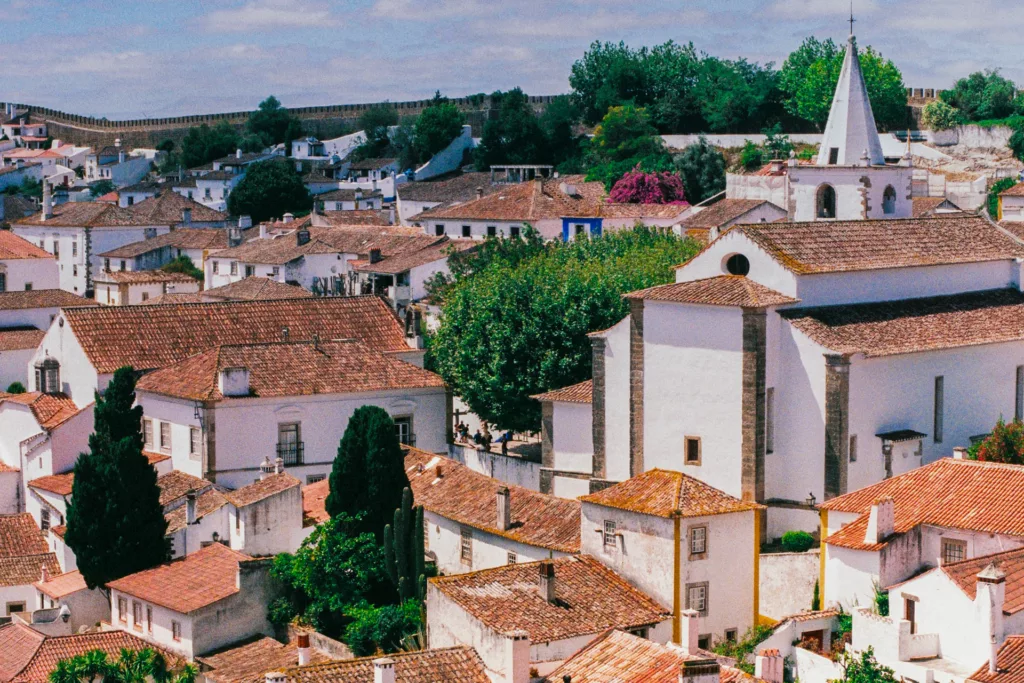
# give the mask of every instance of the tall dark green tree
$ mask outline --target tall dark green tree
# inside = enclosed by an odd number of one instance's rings
[[[498,118],[486,122],[480,144],[475,151],[475,163],[478,170],[485,171],[495,164],[526,164],[547,163],[550,159],[546,137],[538,119],[530,105],[527,97],[520,88],[515,88],[505,93],[496,93],[491,97],[500,97],[501,104]]]
[[[419,162],[425,162],[449,145],[462,131],[462,127],[465,122],[465,117],[461,110],[454,104],[442,97],[437,93],[431,105],[424,109],[414,124],[414,146]]]
[[[291,165],[282,161],[272,160],[252,164],[243,179],[238,184],[228,197],[228,209],[234,215],[250,215],[255,222],[261,222],[288,212],[297,213],[311,210],[312,198],[299,176]]]
[[[354,150],[351,155],[353,160],[360,160],[370,158],[379,158],[386,153],[391,143],[390,128],[399,125],[399,117],[395,107],[385,103],[370,107],[360,115],[357,125],[359,129],[363,131],[366,137],[366,141]]]
[[[683,178],[683,185],[690,203],[696,204],[726,189],[726,166],[724,156],[717,148],[710,144],[704,136],[700,136],[697,142],[685,148],[682,153],[675,156],[673,161],[676,169]]]
[[[130,366],[117,369],[103,396],[97,395],[94,411],[94,432],[89,438],[89,452],[81,455],[75,464],[72,496],[68,508],[65,540],[78,559],[78,567],[90,588],[102,586],[120,577],[155,566],[169,559],[169,550],[165,535],[167,525],[159,499],[156,472],[143,454],[142,408],[135,405],[135,377]]]
[[[265,147],[280,143],[289,143],[293,140],[300,138],[303,134],[301,121],[282,106],[280,102],[275,96],[271,95],[261,102],[256,110],[249,117],[246,126],[250,134],[257,136]]]
[[[222,120],[212,127],[206,124],[190,128],[181,145],[180,161],[185,168],[191,168],[205,164],[215,159],[223,157],[236,151],[241,145],[242,140],[237,130],[226,121]]]
[[[355,411],[350,419],[340,443],[329,480],[329,494],[325,502],[326,511],[334,518],[343,513],[353,518],[353,527],[356,532],[372,532],[379,542],[383,539],[384,528],[393,521],[394,511],[402,506],[402,490],[410,485],[405,471],[403,454],[392,419],[384,409],[374,406],[362,406]]]

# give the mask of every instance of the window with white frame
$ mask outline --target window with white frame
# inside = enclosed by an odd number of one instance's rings
[[[507,554],[507,564],[512,565],[517,564],[517,553],[509,551]]]
[[[707,527],[702,525],[689,528],[689,547],[690,545],[689,555],[691,560],[698,559],[702,559],[706,556],[707,550]]]
[[[118,597],[118,618],[120,622],[127,623],[127,613],[128,609],[127,604],[127,599],[123,597]]]
[[[702,616],[707,616],[708,608],[708,582],[702,582],[700,583],[691,583],[686,585],[686,608],[697,611]]]
[[[160,422],[160,448],[161,452],[168,453],[171,451],[171,424],[167,422]]]
[[[201,433],[199,429],[195,427],[190,427],[190,455],[197,458],[201,453]]]
[[[177,641],[181,641],[181,624],[177,621],[172,621],[172,636],[173,640]]]
[[[942,564],[945,565],[962,561],[967,559],[967,545],[966,541],[956,539],[942,538],[941,543]]]
[[[606,551],[611,550],[615,550],[617,546],[616,521],[612,520],[605,520],[603,524],[603,529],[602,533],[603,541],[603,546]]]
[[[472,560],[472,530],[464,527],[460,529],[460,560],[464,563],[471,564]]]
[[[143,419],[144,441],[144,445],[151,450],[154,446],[154,442],[153,437],[154,437],[152,419]]]

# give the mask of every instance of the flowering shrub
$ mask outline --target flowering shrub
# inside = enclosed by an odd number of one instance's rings
[[[682,181],[679,175],[667,172],[643,172],[638,164],[633,170],[624,174],[622,178],[614,184],[609,195],[610,201],[618,203],[658,204],[686,204]]]
[[[968,453],[968,458],[980,461],[986,461],[1016,464],[1024,464],[1024,424],[1017,420],[1007,423],[1000,419],[989,436],[971,448]]]

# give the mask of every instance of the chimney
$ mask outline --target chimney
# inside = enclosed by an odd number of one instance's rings
[[[997,672],[997,655],[999,646],[1004,637],[1003,617],[1005,601],[1006,574],[993,563],[991,563],[977,575],[975,606],[976,612],[980,618],[978,624],[984,629],[981,635],[990,647],[989,671],[993,673]]]
[[[243,154],[242,150],[240,148],[236,148],[236,152],[235,157],[237,159],[241,159]]]
[[[361,189],[357,188],[354,192],[354,197],[356,201],[361,200],[363,197],[363,193]]]
[[[281,339],[284,343],[289,341],[290,330],[288,326],[284,326],[281,330]]]
[[[528,632],[521,630],[515,630],[507,635],[505,641],[505,660],[504,664],[505,674],[505,683],[527,683],[531,680],[530,671],[530,653],[531,643]]]
[[[874,544],[881,543],[894,533],[894,499],[890,496],[877,499],[871,506],[865,538],[865,544]]]
[[[272,672],[267,672],[265,675],[265,683],[287,683],[287,678],[282,672],[278,671],[274,671]]]
[[[692,656],[696,656],[698,652],[699,633],[698,620],[699,614],[696,610],[688,609],[680,613],[681,640],[680,644],[680,648],[685,655]]]
[[[773,175],[778,175],[782,173],[783,169],[783,161],[779,159],[774,159],[770,161],[770,170]]]
[[[181,221],[183,225],[187,227],[191,226],[192,220],[192,208],[183,208],[181,212]]]
[[[436,465],[435,470],[436,478],[439,479],[443,478],[443,469],[441,465]]]
[[[192,525],[196,523],[196,491],[188,491],[186,494],[186,525]]]
[[[539,571],[539,592],[542,598],[552,605],[556,602],[556,590],[555,569],[554,564],[550,561],[543,561],[538,565]]]
[[[231,368],[224,368],[219,372],[218,381],[218,387],[222,395],[226,397],[241,397],[250,395],[250,381],[249,369],[242,367],[235,367]]]
[[[483,196],[483,188],[481,187],[477,187],[475,191],[476,193],[476,198],[480,200]]]
[[[867,149],[864,149],[860,158],[860,165],[865,167],[870,166],[870,157]]]
[[[381,250],[378,248],[373,248],[369,250],[369,260],[370,264],[374,264],[380,262],[382,259]]]
[[[310,233],[308,229],[303,228],[298,230],[296,233],[297,246],[301,246],[307,244],[310,240]]]
[[[783,659],[778,649],[762,649],[755,658],[755,677],[767,682],[768,683],[783,683]]]
[[[309,635],[306,633],[300,633],[297,637],[298,666],[305,666],[311,663],[311,651],[309,639]]]
[[[242,241],[241,228],[232,227],[228,229],[228,247],[234,247],[240,245]]]
[[[260,481],[264,480],[276,471],[276,464],[270,461],[269,457],[265,457],[263,462],[260,465]]]
[[[251,216],[247,215],[239,216],[238,223],[238,227],[241,229],[247,229],[252,227],[252,220]]]
[[[296,161],[295,164],[295,169],[297,173],[301,174],[303,170],[301,161]]]
[[[953,455],[953,459],[966,459],[967,448],[963,447],[955,447],[952,449]]]
[[[284,462],[283,458],[279,457],[274,460],[274,473],[279,474],[283,473],[284,469]]]
[[[395,664],[394,660],[390,658],[385,657],[372,660],[374,676],[373,683],[396,683]]]
[[[122,142],[120,138],[116,138],[114,142],[114,146],[120,149]]]
[[[42,208],[44,221],[53,217],[53,211],[52,192],[49,181],[43,180],[42,197],[43,204]]]
[[[118,153],[118,163],[125,163],[127,159],[127,154],[124,150],[120,150]]]
[[[497,528],[502,531],[507,531],[511,525],[510,496],[510,492],[508,486],[501,486],[497,491],[496,498]]]
[[[41,569],[41,575],[40,582],[45,583],[49,581],[49,572],[44,562]]]
[[[396,218],[395,207],[393,203],[389,209],[389,224],[393,226],[396,222]]]
[[[721,666],[715,659],[694,659],[685,661],[681,665],[678,679],[679,683],[720,683],[720,678]]]
[[[294,214],[290,213],[285,213],[283,216],[282,221],[283,223],[288,224],[294,221]]]
[[[372,188],[373,192],[376,192],[378,188],[377,185],[377,180],[375,177],[372,181]]]

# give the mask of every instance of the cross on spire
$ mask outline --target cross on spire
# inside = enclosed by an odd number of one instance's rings
[[[850,36],[853,37],[854,33],[854,25],[855,21],[853,11],[853,0],[850,0],[850,16],[849,20],[850,26]]]

